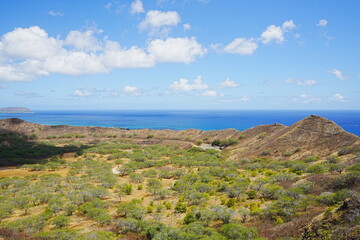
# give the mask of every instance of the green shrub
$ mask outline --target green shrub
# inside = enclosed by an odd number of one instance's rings
[[[250,240],[255,239],[258,237],[258,233],[256,229],[257,228],[247,228],[235,223],[227,223],[229,224],[224,224],[220,229],[220,233],[221,233],[229,239],[240,240]]]
[[[179,201],[175,206],[174,210],[175,210],[176,213],[185,213],[187,209],[187,207],[185,203],[181,201]]]
[[[357,172],[351,172],[344,175],[342,175],[334,179],[333,180],[329,186],[335,189],[337,189],[350,188],[354,186],[357,181],[359,181],[359,176],[360,174]]]
[[[69,222],[70,222],[70,218],[67,216],[60,215],[55,217],[52,220],[52,222],[55,226],[55,228],[63,228],[67,226],[68,226]]]
[[[319,158],[318,156],[309,156],[303,159],[305,160],[302,160],[306,163],[314,162],[320,159]]]

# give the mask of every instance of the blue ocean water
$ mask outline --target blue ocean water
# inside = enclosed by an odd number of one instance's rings
[[[148,128],[151,129],[166,129],[181,130],[186,129],[217,130],[221,129],[234,128],[241,131],[258,125],[267,124],[280,123],[288,126],[304,118],[313,114],[327,118],[335,122],[347,131],[360,136],[360,110],[338,111],[293,111],[283,110],[279,111],[275,110],[202,110],[198,111],[192,110],[185,111],[179,110],[120,110],[118,111],[35,111],[34,113],[20,114],[0,114],[0,119],[14,117],[35,123],[50,125],[94,126],[109,127],[116,127],[134,129]]]

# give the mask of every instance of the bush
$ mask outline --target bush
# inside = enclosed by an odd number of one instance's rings
[[[145,213],[145,211],[139,200],[133,199],[133,200],[129,202],[125,202],[121,203],[117,206],[117,212],[120,217],[131,218],[135,219],[140,220],[142,219]]]
[[[179,201],[176,205],[174,210],[175,210],[176,213],[184,213],[186,212],[187,208],[186,204],[181,201]]]
[[[354,186],[357,181],[359,181],[359,176],[360,174],[357,172],[351,172],[345,175],[342,175],[334,179],[333,180],[330,185],[331,188],[337,189],[350,188]]]
[[[256,229],[257,228],[247,228],[235,223],[224,224],[220,229],[220,233],[221,233],[229,239],[240,240],[250,240],[255,239],[258,237],[258,233]]]
[[[323,173],[325,170],[323,166],[318,164],[314,164],[316,165],[311,165],[307,167],[306,172],[309,173],[316,174]]]
[[[340,162],[340,158],[336,156],[332,155],[331,155],[327,157],[326,158],[326,162],[331,164],[335,164]]]
[[[66,216],[60,215],[55,217],[54,217],[52,221],[52,222],[55,226],[55,228],[62,228],[66,227],[69,223],[70,222],[70,218]]]
[[[229,139],[221,140],[216,140],[211,143],[212,146],[218,146],[222,148],[223,148],[234,145],[238,144],[238,140],[231,138],[227,138]]]
[[[319,158],[318,156],[309,156],[307,157],[303,160],[306,164],[307,163],[314,162],[320,159]]]

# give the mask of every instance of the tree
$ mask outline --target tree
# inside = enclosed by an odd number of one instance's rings
[[[162,185],[160,181],[160,180],[153,178],[152,178],[148,180],[147,187],[148,191],[155,195],[158,190],[161,189]]]

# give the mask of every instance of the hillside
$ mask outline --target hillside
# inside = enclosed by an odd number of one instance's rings
[[[249,158],[263,156],[269,156],[277,158],[298,159],[311,155],[326,156],[335,153],[341,148],[357,146],[360,144],[360,138],[343,130],[342,128],[332,121],[318,116],[310,116],[290,126],[285,126],[280,124],[264,125],[245,130],[241,132],[234,129],[230,129],[206,131],[191,129],[178,131],[172,130],[157,130],[145,129],[133,130],[114,128],[68,126],[64,125],[48,126],[27,122],[20,119],[13,118],[0,120],[0,133],[8,131],[14,132],[19,134],[35,136],[40,139],[65,138],[77,137],[77,141],[87,144],[103,139],[107,139],[110,136],[117,139],[130,139],[134,142],[142,144],[164,144],[177,145],[182,147],[189,148],[198,142],[210,144],[216,140],[234,139],[239,142],[236,146],[232,146],[227,148],[233,159],[238,158]]]
[[[162,239],[166,240],[209,239],[219,240],[236,239],[246,240],[273,239],[358,239],[360,226],[359,200],[360,182],[360,138],[345,131],[334,122],[318,116],[310,116],[290,126],[278,124],[258,126],[241,132],[234,129],[227,129],[216,131],[206,131],[191,129],[181,131],[140,129],[136,130],[113,128],[39,125],[14,118],[0,120],[0,215],[0,239],[46,240],[51,239],[130,239]],[[205,150],[212,144],[214,149]]]

